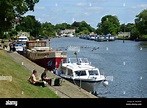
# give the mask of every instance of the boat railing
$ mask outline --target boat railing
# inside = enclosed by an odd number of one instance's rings
[[[90,63],[87,58],[68,58],[68,59],[67,63],[71,63],[84,64],[90,64]]]
[[[62,52],[61,54],[66,56],[67,54],[67,52]]]

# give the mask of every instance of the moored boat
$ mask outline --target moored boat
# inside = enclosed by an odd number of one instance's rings
[[[106,86],[109,83],[106,80],[105,76],[101,74],[100,73],[99,69],[91,65],[91,64],[88,60],[87,58],[69,58],[68,62],[62,63],[60,65],[58,69],[57,70],[58,75],[59,75],[63,78],[86,90],[89,92],[93,92],[97,91],[98,86],[102,83]]]
[[[34,40],[36,41],[28,41],[26,44],[26,57],[28,58],[39,65],[45,68],[46,68],[51,71],[52,70],[56,68],[58,68],[58,67],[60,63],[62,59],[63,61],[66,60],[66,56],[67,56],[66,52],[55,50],[52,49],[51,46],[47,47],[46,44],[47,46],[47,42],[42,40],[36,40],[38,41]]]
[[[23,42],[15,42],[17,43],[13,43],[14,50],[18,52],[19,54],[23,55],[24,51],[26,47],[25,43]]]

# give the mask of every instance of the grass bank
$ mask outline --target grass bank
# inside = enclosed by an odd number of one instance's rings
[[[31,73],[25,68],[19,64],[15,62],[12,58],[7,55],[5,51],[1,50],[0,51],[0,83],[0,98],[59,98],[58,96],[47,87],[43,88],[44,87],[35,86],[28,83],[27,80]],[[11,81],[4,79],[4,76],[9,76],[6,78],[11,78],[12,76],[12,81]]]

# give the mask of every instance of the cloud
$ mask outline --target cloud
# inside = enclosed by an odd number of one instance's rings
[[[92,11],[93,10],[98,11],[103,9],[103,7],[98,7],[94,6],[96,7],[89,7],[88,9]]]
[[[43,6],[35,6],[35,10],[44,10],[46,8]]]
[[[147,9],[147,4],[141,4],[136,6],[139,8],[142,8]]]
[[[130,8],[136,9],[140,8],[139,9],[141,8],[142,9],[147,9],[147,4],[139,4],[135,6],[133,6]]]
[[[88,4],[84,2],[80,2],[75,5],[80,6],[86,6]]]
[[[84,15],[89,15],[89,13],[88,12],[84,12]]]

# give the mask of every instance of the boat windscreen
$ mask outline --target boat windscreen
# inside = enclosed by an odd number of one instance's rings
[[[96,70],[89,70],[88,73],[89,71],[89,75],[98,75],[98,71]]]
[[[86,71],[82,70],[84,71],[75,71],[75,74],[78,76],[86,76]]]

